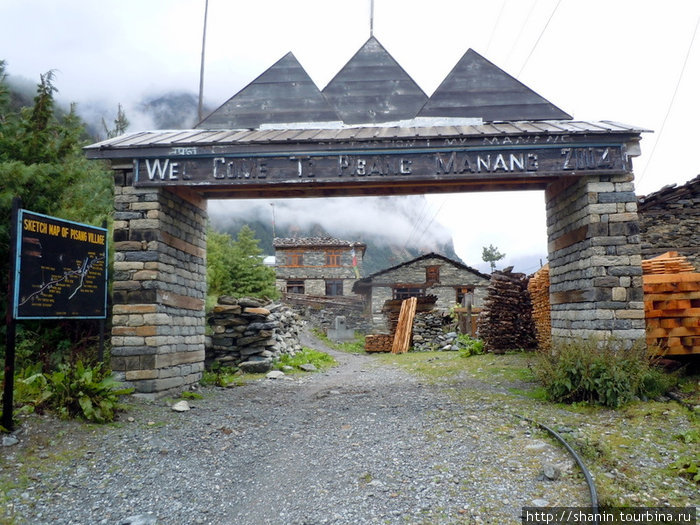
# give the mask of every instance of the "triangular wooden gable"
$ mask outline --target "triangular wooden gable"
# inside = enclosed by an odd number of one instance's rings
[[[232,97],[196,126],[201,129],[257,129],[263,124],[310,122],[327,122],[341,120],[328,103],[316,85],[290,51],[256,79]]]
[[[530,120],[569,120],[573,118],[473,50],[469,49],[439,86],[417,115],[421,117],[481,118],[484,122]]]
[[[323,93],[345,123],[350,124],[379,123],[414,118],[427,99],[427,95],[423,91],[378,41],[375,37],[371,37],[339,72],[324,89]]]

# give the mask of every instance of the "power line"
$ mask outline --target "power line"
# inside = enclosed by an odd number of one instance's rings
[[[529,22],[534,11],[537,5],[539,0],[533,0],[529,11],[525,20],[521,25],[520,30],[515,41],[514,42],[506,59],[504,64],[508,64],[512,55],[521,39],[524,32],[525,28],[529,26]]]
[[[689,58],[700,24],[700,16],[699,14],[695,27],[684,61],[681,71],[677,80],[673,94],[662,123],[660,130],[653,147],[648,160],[642,173],[637,182],[640,183],[646,174],[651,163],[658,145],[660,142],[669,116],[674,103],[688,63]]]
[[[519,78],[525,68],[543,36],[553,17],[556,12],[561,4],[561,0],[558,1],[541,32],[521,68],[516,78]]]
[[[486,52],[488,54],[494,37],[497,29],[500,24],[501,19],[505,8],[506,0],[502,0],[501,7],[495,23],[493,28],[487,45]]]

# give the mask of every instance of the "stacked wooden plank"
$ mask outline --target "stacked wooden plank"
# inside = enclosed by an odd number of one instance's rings
[[[683,257],[674,252],[668,252],[658,257],[642,262],[643,273],[645,314],[648,344],[660,353],[667,355],[677,355],[700,354],[700,273],[695,272],[695,268]]]
[[[417,297],[412,297],[403,301],[393,342],[391,352],[395,354],[402,353],[406,353],[409,349],[411,345],[411,340],[413,325],[413,320],[415,316],[417,304]]]
[[[376,334],[365,336],[365,351],[369,353],[384,352],[389,352],[392,350],[393,336],[389,334]]]
[[[496,353],[501,353],[507,350],[536,348],[537,342],[535,333],[530,296],[527,289],[528,280],[524,273],[512,273],[512,266],[502,271],[497,271],[492,273],[484,306],[479,318],[479,337],[484,341],[486,350]]]
[[[400,312],[403,303],[403,299],[392,299],[385,302],[381,311],[386,315],[390,333],[394,334],[397,326]],[[416,314],[427,312],[434,310],[437,299],[437,296],[433,295],[425,295],[427,296],[417,297]]]
[[[551,349],[551,306],[549,296],[550,281],[549,272],[549,265],[546,264],[530,277],[528,284],[528,291],[530,295],[532,304],[532,316],[535,324],[536,334],[539,349],[545,351]]]

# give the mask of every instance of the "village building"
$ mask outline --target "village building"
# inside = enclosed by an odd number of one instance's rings
[[[675,251],[684,256],[700,271],[700,174],[692,180],[680,186],[673,184],[662,188],[656,192],[638,198],[639,226],[640,230],[642,255],[646,259],[658,256],[669,251]]]
[[[383,310],[386,301],[432,295],[436,297],[435,308],[440,311],[447,312],[456,305],[461,305],[465,296],[470,294],[473,306],[481,307],[486,294],[486,289],[489,283],[489,276],[460,262],[455,261],[437,253],[429,253],[400,264],[375,273],[357,281],[354,287],[354,291],[364,296],[369,309],[373,325],[377,328],[383,328],[386,322]]]
[[[296,294],[333,297],[353,295],[353,286],[360,277],[362,270],[362,262],[366,247],[365,243],[349,241],[328,237],[310,237],[306,238],[274,238],[276,281],[278,289],[285,294]]]

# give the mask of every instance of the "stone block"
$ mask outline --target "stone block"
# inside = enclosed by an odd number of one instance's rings
[[[612,289],[612,300],[615,301],[626,301],[627,299],[627,289],[623,287],[617,286],[613,288]]]
[[[150,379],[154,379],[158,377],[158,370],[126,370],[125,377],[127,381],[145,380]]]

